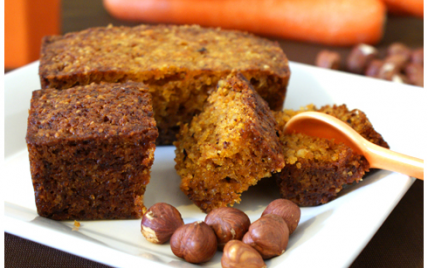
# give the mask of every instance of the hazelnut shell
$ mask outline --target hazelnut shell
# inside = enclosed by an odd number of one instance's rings
[[[379,75],[380,70],[382,67],[384,63],[382,60],[374,59],[369,64],[366,70],[365,71],[365,75],[371,77],[377,78]]]
[[[387,49],[387,54],[388,56],[395,55],[400,55],[404,57],[406,62],[407,61],[410,59],[412,52],[412,50],[406,45],[405,44],[396,42],[397,43],[392,43]]]
[[[194,263],[200,263],[205,262],[211,259],[215,254],[217,250],[217,239],[212,228],[202,221],[191,223],[182,226],[177,229],[172,236],[170,242],[171,249],[175,256],[185,259],[187,262]]]
[[[421,64],[411,63],[405,67],[405,71],[407,78],[410,83],[414,85],[423,87],[424,85],[424,70],[422,65]]]
[[[184,225],[180,212],[174,207],[166,203],[157,203],[149,208],[143,216],[141,223],[141,232],[146,239],[150,242],[157,244],[162,244],[168,241],[177,228]]]
[[[289,233],[290,235],[294,232],[297,227],[300,220],[301,215],[301,211],[299,207],[293,202],[289,200],[285,199],[276,199],[269,204],[263,212],[262,215],[263,216],[267,214],[274,214],[280,216],[286,222],[289,229]]]
[[[378,78],[391,81],[393,77],[399,73],[401,68],[400,66],[393,62],[388,62],[384,61],[384,62],[380,69],[378,74]]]
[[[251,246],[255,249],[261,254],[263,259],[269,259],[273,257],[281,255],[285,250],[287,246],[289,237],[289,232],[288,227],[284,220],[281,217],[274,214],[268,214],[263,216],[259,219],[251,224],[248,232],[243,236],[243,242]]]
[[[329,69],[338,70],[340,66],[341,60],[339,53],[327,50],[321,50],[323,51],[319,52],[316,58],[316,63],[315,61],[316,66]]]
[[[217,239],[218,245],[219,250],[222,250],[227,242],[231,240],[242,240],[243,236],[247,232],[249,227],[251,223],[249,217],[242,211],[238,209],[229,207],[223,207],[212,210],[206,217],[205,221],[214,231],[216,235]]]
[[[411,62],[414,63],[423,65],[424,59],[424,50],[422,46],[421,48],[415,49],[412,53],[411,58]]]
[[[346,63],[347,65],[347,69],[351,72],[362,74],[363,74],[370,61],[374,59],[378,53],[377,49],[375,47],[365,44],[359,44],[353,48],[348,56]]]
[[[225,245],[223,253],[221,260],[221,264],[223,268],[238,268],[242,267],[251,268],[262,268],[266,267],[262,257],[259,252],[258,252],[252,247],[238,240],[231,240]]]

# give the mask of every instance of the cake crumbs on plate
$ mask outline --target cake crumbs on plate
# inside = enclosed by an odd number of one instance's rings
[[[74,225],[72,229],[72,231],[78,231],[81,225],[80,222],[79,222],[75,220],[74,221]]]

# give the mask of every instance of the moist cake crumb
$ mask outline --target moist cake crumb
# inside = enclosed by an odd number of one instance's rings
[[[189,124],[182,125],[177,140],[174,144],[176,148],[176,169],[181,178],[181,190],[203,211],[208,212],[215,208],[230,206],[240,202],[241,194],[264,177],[271,177],[272,173],[279,172],[284,165],[284,161],[278,136],[278,129],[274,118],[267,104],[257,93],[242,74],[231,74],[225,79],[219,81],[217,89],[210,95],[200,114],[195,116]]]
[[[285,160],[285,166],[281,172],[274,175],[276,179],[282,198],[288,199],[301,206],[313,206],[323,204],[335,198],[345,185],[361,181],[363,176],[369,169],[369,164],[364,157],[352,151],[352,149],[342,143],[336,145],[333,140],[314,137],[302,134],[284,134],[281,132],[280,140]],[[279,112],[273,112],[280,129],[283,129],[288,120],[298,113],[306,111],[316,111],[325,113],[333,116],[348,124],[361,135],[369,141],[386,148],[390,148],[380,134],[376,132],[364,112],[357,109],[350,110],[344,105],[324,106],[318,109],[313,105],[309,105],[298,111],[290,110],[286,110]]]

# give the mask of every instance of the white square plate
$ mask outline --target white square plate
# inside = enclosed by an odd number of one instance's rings
[[[32,91],[40,88],[38,76],[38,61],[5,75],[5,160],[2,168],[4,172],[3,183],[5,206],[5,231],[76,255],[113,266],[126,267],[156,267],[194,267],[173,255],[168,244],[156,245],[148,243],[140,232],[140,220],[82,221],[79,231],[72,231],[73,221],[58,222],[37,216],[25,140],[27,119]],[[322,206],[303,208],[300,224],[290,239],[286,252],[279,257],[266,261],[268,267],[345,267],[350,265],[369,241],[414,181],[408,176],[387,171],[379,171],[370,174],[361,182],[344,190],[339,198]],[[426,89],[393,83],[340,72],[327,70],[292,62],[290,66],[292,74],[284,108],[297,109],[310,103],[320,106],[328,104],[347,104],[349,109],[358,108],[365,112],[377,131],[382,134],[393,150],[417,157],[422,158],[426,147],[424,127],[427,121],[423,114],[426,104]],[[152,178],[145,195],[145,203],[147,207],[162,201],[176,206],[182,214],[185,223],[204,219],[205,215],[179,190],[179,178],[174,169],[174,146],[157,147],[152,173]],[[270,201],[280,197],[274,182],[266,178],[242,195],[242,203],[235,206],[247,213],[252,221],[256,220]],[[212,260],[201,265],[207,267],[221,267],[219,251]]]

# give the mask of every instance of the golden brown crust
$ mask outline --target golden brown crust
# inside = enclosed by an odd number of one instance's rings
[[[239,203],[241,193],[247,190],[249,186],[254,185],[261,179],[281,170],[284,165],[284,160],[279,142],[276,123],[267,104],[254,90],[243,76],[233,74],[219,82],[217,90],[209,96],[202,112],[193,118],[190,124],[184,124],[181,128],[176,143],[176,169],[182,180],[180,188],[194,203],[204,211],[208,212],[215,208],[231,206],[235,203]]]
[[[45,89],[33,91],[30,113],[28,121],[28,129],[27,142],[42,144],[56,143],[60,139],[76,139],[97,138],[118,135],[131,135],[135,132],[147,132],[156,130],[156,123],[153,118],[153,111],[150,94],[146,86],[142,83],[128,82],[121,84],[104,83],[85,86],[78,86],[67,90]]]
[[[158,69],[162,74],[146,74],[156,80],[169,75],[177,75],[177,70],[189,70],[193,71],[210,70],[219,72],[233,70],[261,70],[283,77],[287,76],[289,72],[287,61],[279,46],[272,42],[243,32],[206,28],[202,28],[198,26],[146,25],[142,25],[134,27],[105,27],[91,28],[80,32],[68,33],[61,37],[57,36],[45,38],[41,57],[40,76],[45,77],[69,77],[74,75],[94,72],[125,72],[133,76],[142,71],[149,73]],[[174,70],[169,72],[172,65]]]
[[[57,220],[77,219],[81,220],[100,219],[139,218],[144,207],[143,198],[145,188],[150,180],[150,168],[153,162],[155,143],[158,134],[151,104],[150,96],[143,84],[130,82],[122,84],[96,84],[64,90],[48,89],[34,91],[29,114],[26,140],[29,153],[31,172],[37,207],[39,215]]]
[[[354,153],[350,148],[343,144],[336,144],[331,140],[323,139],[300,134],[295,134],[287,135],[281,134],[280,141],[281,141],[286,164],[283,170],[279,173],[275,175],[282,197],[290,200],[301,206],[312,206],[326,203],[335,198],[342,189],[344,185],[360,181],[365,173],[369,170],[369,165],[366,159],[361,155]],[[345,122],[367,139],[374,143],[389,149],[387,142],[386,144],[381,135],[375,131],[372,125],[365,114],[361,111],[356,109],[349,111],[345,105],[336,106],[336,105],[331,106],[327,105],[318,109],[314,105],[310,105],[299,111],[287,110],[273,113],[281,130],[288,120],[298,113],[305,111],[317,111],[329,114]]]
[[[61,89],[93,82],[122,82],[130,80],[147,83],[152,94],[156,120],[160,133],[159,144],[171,144],[179,128],[179,122],[190,122],[192,116],[199,113],[207,97],[219,80],[235,70],[240,71],[252,83],[256,90],[268,103],[272,110],[282,109],[290,73],[287,59],[279,45],[268,40],[243,32],[188,26],[143,25],[135,27],[115,27],[93,28],[80,32],[44,38],[42,47],[39,72],[42,88],[50,87]]]

